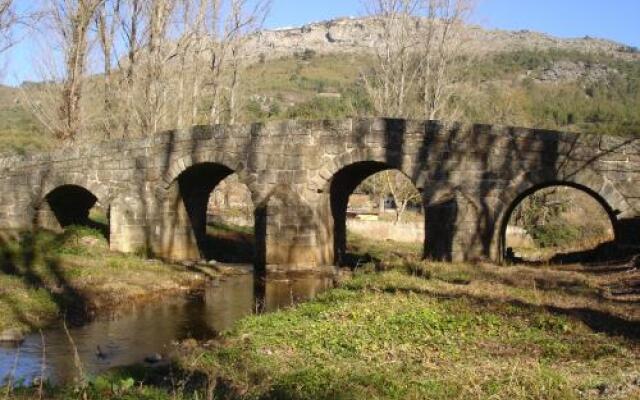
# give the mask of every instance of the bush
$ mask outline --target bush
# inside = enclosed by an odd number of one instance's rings
[[[304,51],[295,53],[297,54],[294,55],[301,60],[305,61],[309,61],[314,58],[317,54],[315,50],[307,48],[305,48]]]
[[[315,98],[307,102],[299,104],[287,110],[286,117],[292,119],[336,119],[348,116],[351,110],[349,108],[342,99],[324,98]]]
[[[581,231],[578,227],[567,224],[556,223],[552,223],[541,226],[537,226],[530,229],[530,233],[537,245],[542,248],[557,247],[562,247],[570,244],[580,239],[581,235]]]

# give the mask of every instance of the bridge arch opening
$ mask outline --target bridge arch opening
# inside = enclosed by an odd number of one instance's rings
[[[208,261],[213,260],[225,263],[248,264],[254,263],[255,255],[254,223],[255,219],[251,193],[245,184],[241,182],[235,171],[221,164],[213,163],[201,163],[193,166],[184,171],[178,178],[179,189],[201,257]]]
[[[42,228],[54,230],[63,230],[71,226],[82,226],[91,228],[100,231],[107,240],[109,239],[109,214],[106,205],[99,204],[98,198],[90,191],[82,186],[74,185],[63,185],[54,189],[47,194],[37,211],[37,225]]]
[[[599,194],[584,186],[573,183],[559,182],[536,186],[519,195],[508,208],[500,230],[500,249],[502,259],[507,262],[524,263],[547,263],[560,264],[590,262],[610,259],[613,255],[613,245],[615,241],[616,217],[614,212],[607,202]]]
[[[362,261],[362,255],[351,252],[354,248],[348,244],[350,238],[371,239],[378,241],[402,242],[414,249],[421,259],[424,255],[425,233],[425,215],[421,193],[404,173],[386,163],[369,161],[355,163],[343,168],[333,176],[330,186],[331,210],[333,219],[334,261],[338,266],[353,266]]]

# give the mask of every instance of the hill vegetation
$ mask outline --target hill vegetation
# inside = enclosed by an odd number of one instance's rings
[[[575,131],[586,133],[631,136],[640,135],[640,61],[612,58],[604,54],[559,50],[523,50],[495,54],[475,63],[457,84],[464,95],[454,99],[461,110],[461,119],[474,122],[523,126]],[[371,60],[367,54],[318,55],[310,51],[294,56],[254,63],[245,68],[241,96],[244,100],[239,117],[239,121],[252,122],[278,119],[332,119],[375,114],[360,77]],[[0,91],[0,152],[20,154],[51,149],[57,142],[24,106],[20,88],[3,87]],[[89,90],[100,91],[98,85],[90,85]]]

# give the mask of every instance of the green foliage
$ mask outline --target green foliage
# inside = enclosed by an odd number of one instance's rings
[[[301,76],[297,74],[292,74],[290,79],[296,86],[298,88],[302,90],[308,90],[313,91],[319,93],[324,92],[330,83],[327,79],[317,78],[310,78],[305,76]]]
[[[470,96],[472,100],[460,102],[464,118],[471,121],[483,121],[502,124],[540,127],[552,129],[569,129],[589,134],[602,134],[632,136],[640,134],[640,62],[616,59],[604,54],[559,50],[537,51],[527,50],[502,53],[474,65],[465,73],[465,80],[474,83],[476,96]],[[581,79],[575,82],[537,83],[531,78],[541,71],[552,66],[555,61],[581,62],[585,65],[603,65],[613,71],[604,79],[597,81]]]
[[[371,104],[364,93],[359,87],[346,89],[341,95],[340,93],[340,98],[335,98],[315,97],[307,102],[301,103],[287,109],[284,114],[284,118],[297,119],[338,119],[371,113],[372,108]]]
[[[552,223],[544,225],[530,227],[528,230],[538,246],[542,248],[555,247],[563,247],[577,241],[581,238],[581,232],[578,227],[561,223]]]
[[[603,134],[633,136],[640,134],[640,62],[614,58],[606,54],[561,50],[518,50],[490,55],[477,60],[460,60],[461,78],[456,82],[460,93],[452,100],[454,107],[461,109],[460,118],[466,121],[578,131],[590,134]],[[372,61],[369,55],[320,55],[307,50],[292,57],[266,62],[264,56],[244,70],[240,94],[241,106],[239,121],[250,122],[289,118],[318,119],[330,119],[373,114],[373,107],[362,85],[361,75]],[[21,154],[53,149],[56,142],[24,108],[12,101],[17,97],[16,89],[0,88],[0,147],[4,152]],[[548,83],[536,81],[535,76],[558,61],[582,62],[586,65],[604,65],[613,73],[598,82],[583,79],[573,82],[556,82]],[[87,85],[90,99],[99,99],[100,85]],[[317,93],[341,93],[342,99],[316,98]],[[204,98],[199,107],[204,111],[210,104],[212,99]],[[624,48],[630,54],[635,54],[638,49]],[[423,118],[417,112],[413,118]],[[197,123],[206,123],[200,117]]]
[[[607,230],[611,224],[605,210],[589,195],[572,188],[558,186],[540,190],[526,197],[514,210],[511,217],[510,224],[524,228],[539,248],[574,248],[586,245],[592,246],[595,241],[601,242],[609,236]],[[590,218],[584,218],[585,214]]]
[[[245,107],[246,119],[256,122],[259,121],[263,121],[274,118],[277,118],[281,112],[281,107],[278,101],[273,101],[270,105],[264,106],[258,101],[255,99],[250,99]]]
[[[0,153],[5,153],[24,154],[32,152],[51,150],[55,143],[55,139],[47,135],[32,115],[20,106],[11,105],[6,108],[0,107]],[[2,93],[5,91],[0,91],[0,95],[10,95]]]
[[[345,117],[352,111],[350,109],[344,101],[338,99],[324,98],[315,98],[307,102],[295,106],[288,109],[285,114],[286,118],[295,119],[337,119]]]

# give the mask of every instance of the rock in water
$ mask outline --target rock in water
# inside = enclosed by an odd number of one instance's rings
[[[158,353],[154,353],[145,357],[144,361],[150,364],[155,364],[163,360],[163,359],[162,355]]]
[[[5,343],[22,343],[25,338],[23,332],[15,328],[11,328],[0,332],[0,343],[4,342]]]

